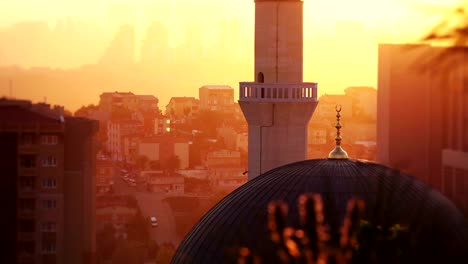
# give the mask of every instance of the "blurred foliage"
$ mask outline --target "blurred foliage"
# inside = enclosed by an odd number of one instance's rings
[[[448,47],[435,56],[431,58],[423,70],[430,71],[439,71],[445,73],[449,73],[460,67],[466,67],[468,59],[468,1],[456,8],[443,20],[433,28],[422,38],[422,42],[427,43],[447,46]]]
[[[286,219],[288,208],[286,203],[280,202],[272,202],[268,207],[268,227],[270,231],[271,239],[275,244],[278,263],[302,263],[306,264],[319,263],[336,263],[340,264],[351,263],[400,263],[400,259],[404,257],[411,248],[411,240],[408,229],[397,224],[386,226],[375,225],[363,219],[364,201],[357,199],[351,199],[348,203],[346,215],[342,226],[338,231],[339,239],[333,239],[335,230],[331,230],[324,222],[323,205],[320,195],[312,195],[302,195],[299,199],[299,220],[301,227],[297,229],[288,226]],[[241,248],[239,254],[239,263],[260,263],[263,256],[257,256],[247,248]]]
[[[111,258],[112,255],[115,249],[117,241],[116,240],[114,236],[115,232],[115,229],[112,224],[108,223],[101,229],[96,232],[97,253],[100,260],[105,260]]]
[[[175,247],[173,244],[169,243],[164,243],[160,246],[156,259],[156,263],[159,264],[168,264],[172,261],[171,260],[175,253]]]

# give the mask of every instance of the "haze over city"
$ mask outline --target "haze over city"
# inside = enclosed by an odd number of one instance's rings
[[[251,79],[253,71],[253,42],[254,1],[220,1],[206,0],[193,2],[188,0],[159,1],[60,1],[56,0],[36,1],[21,0],[3,2],[0,20],[0,66],[16,65],[24,68],[47,67],[72,71],[84,65],[94,65],[100,61],[122,25],[134,25],[134,33],[123,37],[133,44],[131,58],[126,63],[139,63],[142,59],[141,48],[148,37],[148,29],[153,22],[160,22],[160,29],[167,28],[167,40],[161,31],[152,32],[153,41],[163,46],[167,43],[175,55],[170,58],[177,67],[168,66],[158,57],[150,63],[151,71],[132,68],[114,75],[126,75],[135,82],[109,86],[115,90],[132,91],[145,94],[157,93],[162,105],[166,104],[172,96],[195,96],[197,87],[207,83],[222,83],[235,87],[238,81]],[[335,1],[309,1],[304,7],[304,81],[318,81],[321,88],[319,94],[342,93],[343,89],[352,85],[377,86],[377,43],[401,43],[417,41],[444,16],[443,9],[448,11],[460,1],[385,0],[375,1],[367,0]],[[97,97],[104,87],[100,84],[84,89],[75,89],[72,84],[68,93],[60,87],[34,88],[14,79],[14,75],[0,74],[0,95],[5,95],[63,104],[68,109],[75,111],[84,104],[97,103]],[[67,78],[74,80],[78,78],[71,72]],[[8,79],[13,79],[13,88],[9,86]],[[193,55],[187,59],[184,52],[188,52]],[[155,69],[172,67],[169,71]],[[117,57],[123,55],[118,53],[109,55]],[[60,86],[67,86],[68,82],[64,81]],[[81,78],[80,82],[89,83]]]
[[[319,263],[360,264],[468,263],[468,1],[444,0],[237,0],[19,0],[0,3],[0,189],[6,246],[2,262],[24,264],[187,264]]]

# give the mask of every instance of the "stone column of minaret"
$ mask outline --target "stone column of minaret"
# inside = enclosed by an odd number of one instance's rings
[[[240,82],[239,103],[249,125],[248,154],[248,175],[250,180],[265,172],[282,165],[297,161],[305,160],[307,156],[307,125],[318,103],[317,96],[317,83],[303,83],[303,0],[255,0],[255,82]]]

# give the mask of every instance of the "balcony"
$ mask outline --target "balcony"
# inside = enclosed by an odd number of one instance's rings
[[[19,174],[23,176],[36,176],[37,174],[37,167],[20,167],[19,170]]]
[[[33,186],[18,186],[18,192],[20,197],[28,197],[34,195],[36,191],[36,188]]]
[[[24,232],[20,231],[17,233],[17,237],[19,241],[34,241],[35,239],[35,232]]]
[[[40,151],[40,147],[39,144],[20,144],[19,147],[19,152],[22,154],[35,154],[39,152]]]
[[[18,253],[17,260],[19,264],[28,263],[35,263],[35,258],[34,254],[29,252],[25,252],[23,251]]]
[[[20,208],[17,213],[17,217],[21,219],[35,219],[36,215],[36,211],[33,209],[28,209]]]
[[[309,83],[268,83],[246,82],[240,82],[239,101],[250,102],[317,102],[317,83],[307,82]]]

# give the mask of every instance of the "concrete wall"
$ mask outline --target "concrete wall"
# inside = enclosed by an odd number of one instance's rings
[[[293,162],[307,159],[307,125],[318,103],[305,102],[287,103],[273,103],[267,102],[263,103],[245,102],[240,102],[244,114],[249,124],[249,137],[248,148],[249,156],[248,158],[249,168],[248,172],[249,180],[272,169]]]
[[[139,144],[138,151],[138,155],[142,156],[146,156],[151,161],[156,161],[160,159],[159,152],[159,143],[144,143],[140,142]]]
[[[377,161],[384,164],[407,172],[436,187],[440,187],[441,169],[441,152],[444,140],[443,131],[445,124],[443,118],[443,108],[442,104],[444,95],[442,87],[446,85],[441,77],[421,70],[425,62],[423,59],[438,53],[439,49],[422,45],[379,45],[378,111],[377,140]]]
[[[303,82],[303,75],[303,3],[299,1],[264,1],[255,3],[255,80],[258,81],[257,76],[260,71],[264,74],[264,82],[291,83]]]
[[[175,143],[174,146],[174,155],[178,157],[180,162],[179,167],[179,169],[184,169],[188,168],[189,164],[189,144],[187,143]]]

